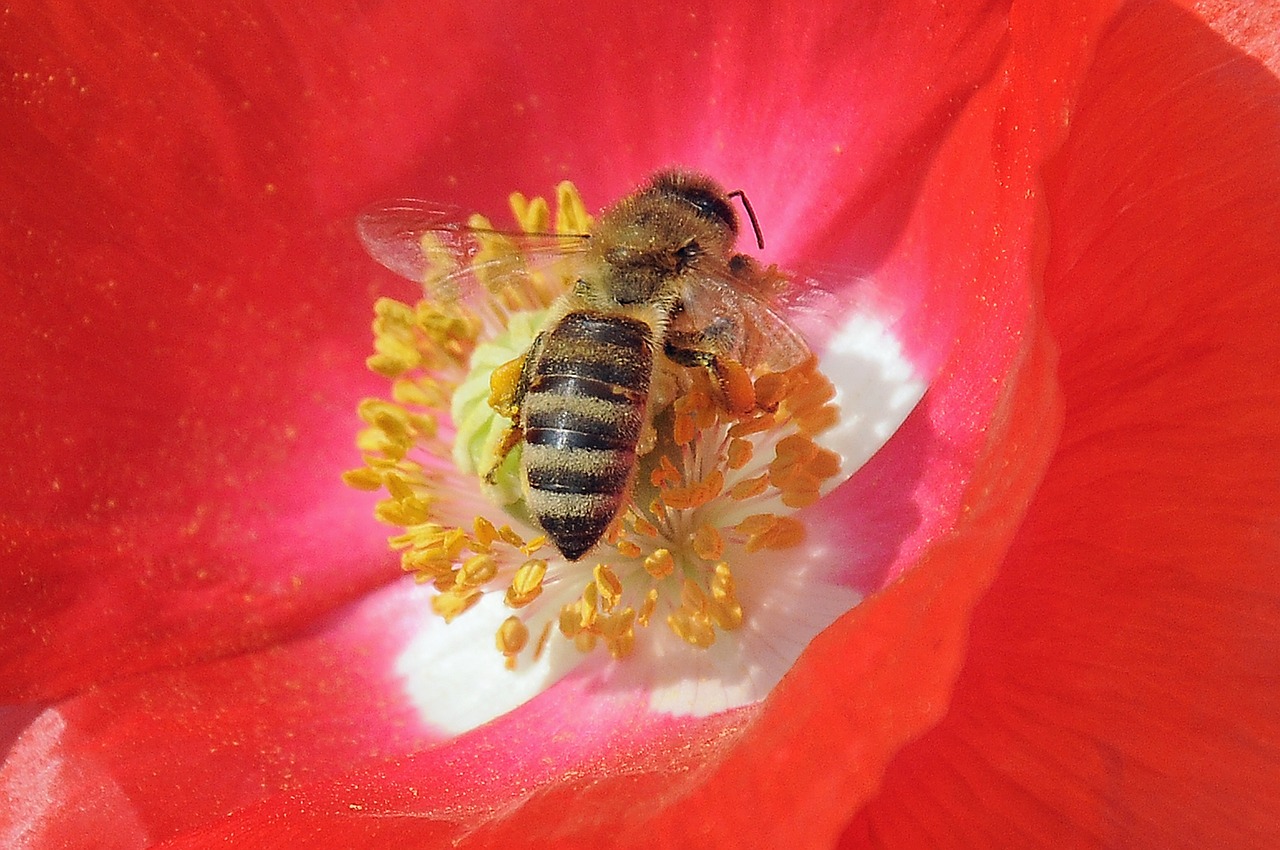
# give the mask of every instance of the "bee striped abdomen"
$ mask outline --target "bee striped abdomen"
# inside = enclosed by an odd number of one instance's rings
[[[625,501],[636,459],[636,449],[643,426],[653,362],[653,335],[647,324],[622,316],[573,311],[545,333],[521,408],[524,447],[521,461],[529,509],[557,547],[569,560],[577,560],[596,544]]]

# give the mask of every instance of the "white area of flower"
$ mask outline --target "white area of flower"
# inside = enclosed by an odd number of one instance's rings
[[[407,644],[395,666],[426,722],[452,735],[472,729],[523,704],[571,672],[597,679],[612,689],[648,694],[650,708],[656,712],[701,716],[759,701],[778,683],[813,638],[862,599],[859,592],[838,580],[841,570],[857,553],[834,551],[820,528],[810,528],[806,544],[792,549],[745,554],[731,546],[725,555],[733,567],[738,596],[747,615],[741,629],[722,633],[708,650],[689,647],[660,621],[637,631],[635,652],[622,662],[600,662],[598,656],[579,653],[556,634],[538,660],[523,654],[515,671],[508,670],[494,644],[494,633],[510,612],[499,593],[491,593],[450,625],[426,613],[429,591],[423,589],[423,626]],[[916,372],[890,328],[876,317],[863,313],[852,316],[830,339],[820,366],[836,388],[841,420],[816,440],[842,457],[843,472],[832,479],[837,485],[865,463],[891,436],[922,397],[928,383]],[[541,624],[530,623],[533,641]]]
[[[429,724],[449,734],[461,734],[511,710],[544,691],[590,657],[577,651],[567,640],[552,640],[538,660],[524,656],[515,671],[506,669],[504,656],[496,650],[494,636],[500,624],[513,612],[505,606],[502,593],[488,593],[471,609],[450,624],[430,613],[430,591],[424,587],[414,589],[421,594],[422,625],[396,660],[396,668],[412,700]]]

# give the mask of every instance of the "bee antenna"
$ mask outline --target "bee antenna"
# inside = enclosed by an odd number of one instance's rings
[[[758,246],[760,250],[764,250],[764,242],[761,229],[753,209],[744,191],[745,190],[735,190],[728,193],[726,197],[730,199],[736,197],[740,199],[751,223]]]

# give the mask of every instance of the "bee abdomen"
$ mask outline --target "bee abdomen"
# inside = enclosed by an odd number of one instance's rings
[[[636,447],[642,430],[652,365],[652,333],[646,324],[626,317],[572,312],[546,333],[522,408],[524,443],[522,463],[529,509],[558,548],[568,559],[577,560],[596,544],[623,505],[636,461]]]

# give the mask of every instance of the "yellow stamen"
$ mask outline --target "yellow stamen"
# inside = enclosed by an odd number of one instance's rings
[[[524,649],[528,642],[529,632],[524,622],[515,616],[509,616],[501,625],[496,634],[496,642],[497,648],[506,658],[506,665],[510,670],[515,668],[517,655]]]
[[[508,606],[514,608],[524,607],[541,595],[543,588],[542,584],[547,570],[547,561],[540,559],[530,559],[522,564],[517,570],[506,593],[505,601]]]
[[[649,575],[656,579],[662,579],[672,574],[675,568],[675,563],[672,554],[668,549],[661,548],[655,550],[644,559],[644,568]]]
[[[594,570],[595,585],[601,609],[606,612],[612,611],[620,601],[623,590],[623,585],[611,568],[604,564],[598,564]]]

